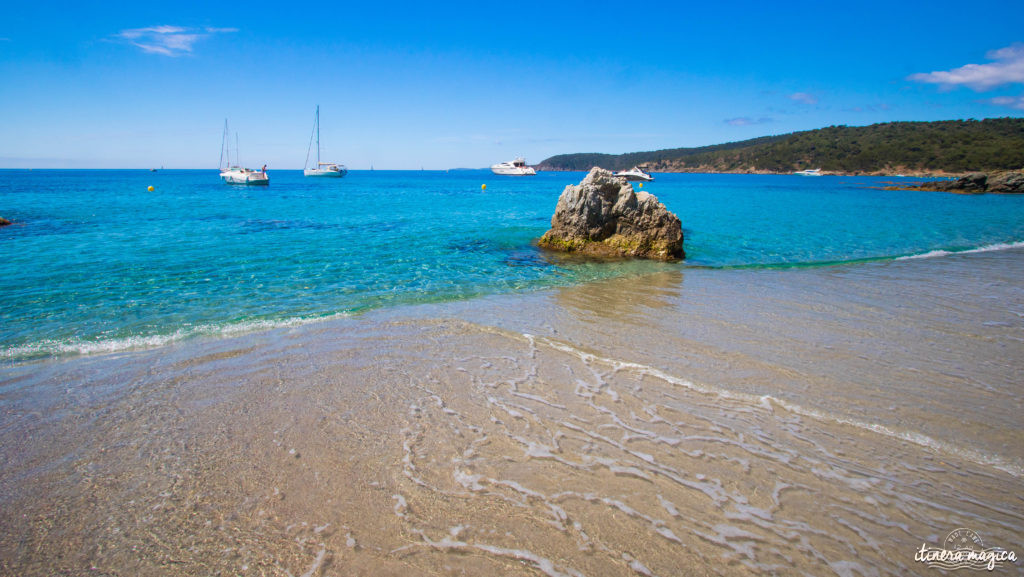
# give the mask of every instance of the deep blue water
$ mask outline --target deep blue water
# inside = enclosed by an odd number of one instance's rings
[[[298,171],[272,171],[269,188],[223,185],[214,170],[34,170],[0,170],[0,214],[16,223],[0,229],[0,256],[5,265],[0,280],[0,361],[17,361],[56,355],[120,350],[204,334],[225,334],[398,305],[531,290],[678,267],[757,267],[812,266],[935,254],[939,251],[995,250],[1024,241],[1024,198],[1004,195],[965,196],[940,193],[875,190],[886,178],[660,174],[644,187],[683,219],[687,260],[680,264],[640,262],[603,263],[583,262],[544,253],[531,244],[547,229],[561,189],[582,179],[584,173],[541,173],[534,177],[498,177],[487,171],[354,171],[341,180],[308,179]]]

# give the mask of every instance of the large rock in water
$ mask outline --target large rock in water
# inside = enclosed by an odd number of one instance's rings
[[[611,171],[594,167],[579,185],[568,185],[559,198],[549,231],[540,239],[539,244],[542,248],[599,256],[625,256],[664,260],[675,260],[684,258],[682,229],[680,219],[672,213],[654,196],[642,191],[636,192],[630,183],[613,176]]]

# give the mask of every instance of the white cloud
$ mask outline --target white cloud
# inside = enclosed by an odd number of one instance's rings
[[[1003,106],[1019,110],[1024,110],[1024,96],[1019,96],[1017,97],[998,97],[986,100],[985,102],[999,106]]]
[[[801,92],[790,94],[788,98],[794,101],[802,103],[808,105],[814,105],[818,103],[817,97],[812,94]]]
[[[192,29],[175,26],[162,25],[152,27],[124,30],[118,33],[116,37],[126,41],[148,53],[159,54],[174,57],[191,53],[194,43],[213,34],[220,33],[237,32],[236,28],[217,28],[207,27],[203,29]]]
[[[938,84],[946,88],[951,88],[963,85],[971,88],[976,91],[988,90],[1002,85],[1016,83],[1024,83],[1024,44],[1019,43],[987,53],[986,57],[995,62],[985,64],[969,64],[947,71],[937,71],[926,73],[918,73],[910,75],[908,79],[913,81]]]

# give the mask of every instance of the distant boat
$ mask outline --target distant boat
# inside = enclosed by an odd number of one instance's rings
[[[222,146],[220,166],[220,176],[225,183],[232,184],[257,185],[269,185],[269,179],[266,173],[266,165],[259,171],[241,167],[238,158],[237,133],[236,136],[236,161],[233,166],[230,161],[229,136],[228,122],[225,120],[224,133],[222,139]]]
[[[822,176],[820,169],[808,169],[794,172],[795,175],[808,176]]]
[[[494,174],[501,175],[536,175],[535,169],[526,165],[524,157],[517,157],[515,160],[492,165],[491,169]]]
[[[632,169],[625,171],[621,171],[613,173],[613,176],[624,178],[628,181],[653,181],[654,179],[650,174],[646,172],[638,166],[634,166]]]
[[[317,105],[313,133],[311,136],[310,146],[307,150],[307,156],[303,171],[305,176],[334,177],[339,178],[345,176],[348,172],[346,167],[337,163],[321,162],[320,156],[319,107]],[[309,167],[309,158],[312,147],[314,135],[316,142],[317,150],[315,166]]]

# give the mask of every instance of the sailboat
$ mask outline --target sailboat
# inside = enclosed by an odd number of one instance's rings
[[[236,135],[236,160],[234,165],[231,164],[230,157],[228,120],[225,118],[224,133],[222,139],[222,145],[220,165],[220,176],[225,183],[232,184],[257,185],[269,185],[269,179],[266,173],[266,165],[262,170],[258,171],[241,167],[238,158],[237,132]]]
[[[307,153],[306,162],[304,166],[304,176],[343,177],[347,174],[347,168],[343,165],[335,163],[325,162],[321,162],[320,157],[320,140],[319,117],[319,106],[317,106],[313,132]],[[317,150],[316,159],[316,164],[310,168],[309,162],[314,136],[316,143]]]

